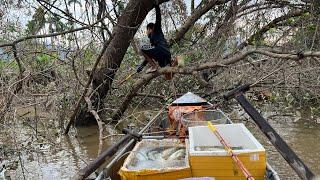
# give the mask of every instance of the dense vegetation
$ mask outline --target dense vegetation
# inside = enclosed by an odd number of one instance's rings
[[[143,61],[138,49],[141,44],[148,41],[144,33],[146,24],[154,19],[153,0],[88,0],[84,1],[72,0],[2,0],[0,7],[0,124],[3,133],[9,133],[3,138],[12,139],[11,133],[20,121],[33,128],[39,142],[47,141],[40,137],[54,137],[68,132],[68,125],[84,125],[98,122],[100,129],[105,129],[106,124],[113,126],[121,119],[125,121],[132,119],[131,114],[125,112],[128,108],[133,109],[137,107],[160,107],[171,102],[178,95],[188,91],[192,91],[215,102],[222,102],[220,95],[234,87],[246,83],[256,83],[249,98],[285,102],[287,106],[309,106],[315,122],[320,114],[319,98],[320,88],[320,2],[311,0],[175,0],[160,0],[163,18],[162,25],[174,57],[178,55],[184,57],[184,62],[178,67],[167,67],[150,74],[143,72],[134,75],[122,84],[118,83],[136,71],[136,66]],[[161,75],[170,72],[175,73],[173,80],[167,81]],[[16,147],[0,144],[1,149],[20,149],[23,147]],[[45,131],[48,127],[54,129],[54,132]],[[101,131],[101,137],[107,132]]]

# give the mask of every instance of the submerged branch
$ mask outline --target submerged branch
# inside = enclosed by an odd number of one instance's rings
[[[88,111],[94,116],[97,122],[99,129],[99,142],[98,157],[101,154],[103,146],[103,141],[104,137],[103,132],[104,132],[103,123],[98,114],[97,111],[96,111],[93,109],[91,101],[89,97],[87,96],[85,97],[84,98],[86,102],[88,107]]]

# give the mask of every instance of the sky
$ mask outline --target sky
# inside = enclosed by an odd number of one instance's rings
[[[3,18],[9,19],[15,21],[19,21],[24,27],[27,23],[27,22],[31,20],[32,14],[34,11],[34,9],[30,7],[26,7],[28,8],[16,9],[14,8],[10,10],[10,12]],[[191,0],[183,0],[185,1],[187,5],[187,9],[190,10]],[[201,1],[202,0],[195,0],[195,6],[197,6]],[[106,0],[107,4],[112,4],[112,1],[110,0]],[[147,17],[148,20],[151,16],[151,14],[154,12],[151,11]],[[28,1],[32,4],[34,1],[35,0],[30,0]],[[151,22],[151,19],[150,20]]]
[[[27,0],[28,3],[29,1],[30,7],[19,9],[10,9],[4,18],[6,19],[10,19],[11,22],[18,22],[20,23],[22,28],[26,28],[26,24],[31,20],[35,10],[35,7],[37,7],[40,5],[34,0]],[[151,10],[147,16],[140,29],[137,34],[140,37],[144,37],[145,33],[144,30],[147,23],[156,21],[155,20],[155,10]],[[80,13],[85,11],[85,4],[83,3],[81,6],[77,4],[76,5],[77,10],[76,11],[75,15],[74,16],[78,19],[81,15],[85,15]],[[187,6],[187,10],[190,11],[191,0],[185,0],[185,2]],[[62,9],[65,9],[64,5],[60,5],[56,3],[55,5]],[[202,0],[195,0],[195,6],[199,5],[200,1]],[[112,1],[110,0],[106,0],[107,4],[111,5]],[[71,5],[70,9],[72,13],[73,11],[73,5]],[[84,2],[85,1],[80,0],[80,2]],[[164,10],[163,7],[162,5],[162,10]],[[50,39],[47,40],[50,41]],[[173,1],[175,0],[170,0]]]

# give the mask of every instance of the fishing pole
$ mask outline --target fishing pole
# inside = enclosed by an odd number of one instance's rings
[[[139,72],[134,72],[132,73],[127,76],[126,77],[125,79],[121,80],[118,84],[118,85],[122,85],[123,83],[129,79],[134,75],[138,73]]]
[[[223,138],[217,130],[215,126],[209,121],[208,120],[208,125],[209,129],[213,132],[220,142],[224,147],[227,152],[231,157],[233,160],[242,171],[245,176],[247,180],[254,180],[254,178],[250,173],[245,167],[238,157],[237,156],[233,151],[231,147],[228,144]]]

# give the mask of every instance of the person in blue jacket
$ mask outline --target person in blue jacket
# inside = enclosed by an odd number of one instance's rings
[[[171,64],[171,55],[169,46],[164,36],[161,26],[161,15],[160,8],[158,3],[157,2],[155,6],[156,14],[156,22],[154,23],[149,23],[147,26],[146,34],[150,40],[150,45],[143,45],[141,48],[141,52],[145,59],[141,65],[137,67],[137,72],[141,72],[144,67],[149,63],[151,68],[147,70],[146,73],[150,73],[156,71],[158,66],[157,63],[158,63],[160,67],[164,67]]]

